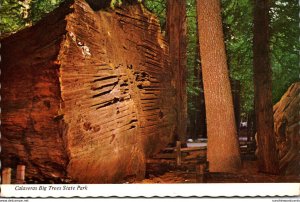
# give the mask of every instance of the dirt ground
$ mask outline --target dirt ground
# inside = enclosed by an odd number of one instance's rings
[[[169,184],[170,183],[264,183],[287,182],[300,182],[300,176],[289,176],[271,175],[263,173],[259,173],[257,170],[257,160],[244,160],[242,170],[238,173],[211,173],[207,172],[204,176],[198,175],[195,168],[196,162],[188,162],[183,165],[179,167],[167,161],[158,163],[153,163],[148,164],[146,179],[140,181],[126,182],[129,183],[140,183],[144,184],[159,183]]]

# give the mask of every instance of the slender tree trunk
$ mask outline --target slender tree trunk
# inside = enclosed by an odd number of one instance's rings
[[[224,39],[222,27],[220,0],[197,0],[199,30],[200,52],[201,58],[206,112],[207,125],[208,145],[207,153],[209,164],[209,170],[212,172],[235,172],[241,167],[241,163],[239,147],[237,136],[235,121],[231,89],[226,58]]]
[[[240,82],[241,81],[232,79],[231,81],[233,101],[234,107],[235,118],[235,122],[237,129],[237,133],[239,134],[240,117],[241,113],[240,112],[241,105],[240,104]]]
[[[197,95],[196,94],[195,104],[196,108],[195,115],[195,129],[196,139],[198,138],[202,138],[206,137],[206,124],[205,117],[206,119],[205,104],[204,95],[203,91],[199,91],[201,92]],[[202,74],[201,65],[199,65],[198,68],[198,79],[197,77],[198,82],[197,83],[201,90],[202,88],[203,90]],[[200,58],[200,54],[199,53],[198,58]]]
[[[270,62],[270,49],[269,42],[270,36],[269,21],[269,0],[254,0],[254,26],[253,51],[254,84],[256,122],[258,143],[258,153],[259,171],[276,174],[279,173],[278,158],[275,141],[273,116],[272,93],[272,72]]]
[[[192,114],[194,119],[193,122],[194,129],[193,130],[193,139],[197,139],[198,134],[199,130],[199,126],[200,126],[198,122],[199,120],[200,106],[200,102],[199,98],[200,94],[194,94],[192,100],[195,110],[192,112],[190,113]],[[198,49],[199,44],[199,40],[197,37],[197,42],[195,51],[194,66],[194,77],[193,88],[196,88],[200,86],[200,76],[199,78],[200,70],[200,65],[198,61],[200,56],[199,51],[199,47]],[[196,30],[196,34],[198,38],[198,30]]]
[[[175,108],[177,115],[176,127],[174,132],[178,139],[182,141],[186,141],[187,119],[187,106],[186,83],[186,73],[187,59],[186,54],[187,48],[186,37],[187,33],[186,24],[186,0],[167,0],[167,33],[169,45],[170,59],[171,66],[173,75],[173,84],[176,91],[176,101]]]
[[[200,91],[198,95],[195,95],[194,100],[194,104],[196,109],[194,113],[195,113],[195,139],[202,137],[202,138],[206,136],[206,128],[205,115],[205,104],[203,91]],[[199,38],[198,19],[196,18],[197,27],[196,32],[197,41],[197,45],[195,57],[194,76],[196,80],[195,85],[201,89],[203,89],[202,74],[202,68],[200,63],[199,62],[200,57],[199,40]]]

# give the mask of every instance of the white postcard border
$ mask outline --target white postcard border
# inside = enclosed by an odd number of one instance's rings
[[[1,185],[1,197],[111,197],[115,196],[122,197],[168,197],[166,196],[173,197],[177,196],[186,197],[190,197],[194,196],[201,197],[207,196],[214,197],[228,197],[241,196],[246,197],[265,196],[263,197],[272,196],[300,196],[300,183],[220,183],[212,183],[210,184],[50,184],[27,184]]]

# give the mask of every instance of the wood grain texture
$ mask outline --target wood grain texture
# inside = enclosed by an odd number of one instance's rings
[[[6,159],[3,166],[8,166],[19,161],[27,163],[26,175],[43,179],[56,173],[57,178],[71,178],[74,182],[87,183],[106,183],[117,182],[128,177],[140,179],[144,177],[146,158],[157,152],[171,141],[174,118],[174,114],[172,110],[174,90],[171,85],[171,75],[169,70],[168,47],[160,31],[158,20],[140,5],[131,5],[112,11],[93,11],[86,2],[79,0],[62,6],[61,23],[48,16],[42,23],[49,20],[53,24],[42,27],[35,26],[26,30],[28,36],[18,32],[19,37],[13,36],[3,41],[12,41],[10,46],[4,44],[2,49],[8,51],[3,57],[6,65],[2,67],[2,78],[3,98],[2,109],[9,110],[3,116],[3,131],[4,141],[2,158]],[[58,43],[44,43],[46,48],[39,64],[37,58],[42,52],[35,49],[24,54],[16,45],[21,39],[29,42],[24,43],[24,48],[40,46],[40,42],[36,37],[47,37]],[[15,55],[11,53],[17,49],[20,58],[19,62],[14,61]],[[61,24],[60,30],[50,27]],[[40,161],[33,160],[31,152]],[[35,94],[39,99],[35,105]],[[37,34],[35,38],[28,35]],[[16,160],[10,159],[13,154]]]
[[[12,167],[14,171],[19,163],[26,165],[26,176],[35,180],[46,180],[52,178],[59,178],[66,175],[66,168],[68,161],[68,156],[65,150],[65,146],[61,129],[62,121],[55,119],[59,110],[61,101],[60,95],[59,74],[59,65],[55,63],[65,32],[66,22],[63,17],[72,11],[67,3],[53,13],[33,27],[21,31],[1,41],[2,46],[1,51],[2,61],[1,66],[1,158],[3,167]]]
[[[279,102],[275,104],[273,108],[274,116],[274,125],[277,148],[279,152],[279,160],[280,170],[282,174],[299,176],[300,172],[300,166],[299,162],[300,158],[300,113],[299,115],[300,107],[300,82],[295,82],[297,83],[292,84],[287,91],[283,96]]]

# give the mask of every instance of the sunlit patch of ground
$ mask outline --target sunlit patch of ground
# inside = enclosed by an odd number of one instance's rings
[[[174,183],[264,183],[287,182],[300,182],[300,176],[291,175],[289,176],[271,175],[263,173],[259,173],[257,169],[257,160],[244,160],[243,163],[243,167],[239,173],[206,173],[204,178],[202,182],[197,178],[197,174],[194,168],[195,164],[191,163],[188,165],[184,165],[181,167],[177,167],[177,169],[175,165],[166,166],[166,163],[162,164],[162,170],[165,170],[165,173],[159,172],[159,164],[155,169],[153,165],[152,167],[150,168],[154,170],[147,170],[148,174],[147,178],[141,181],[135,181],[130,183],[141,183],[145,184],[156,183],[161,183],[165,184]]]

